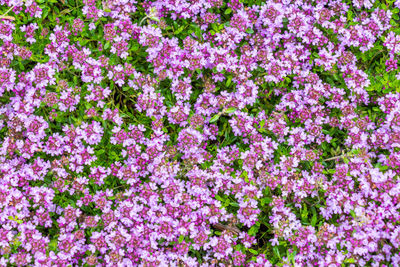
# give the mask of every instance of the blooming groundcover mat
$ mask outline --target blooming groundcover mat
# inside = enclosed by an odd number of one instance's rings
[[[83,0],[0,0],[0,266],[386,266],[399,266],[400,226],[400,89],[398,62],[400,50],[399,1],[339,0],[302,1],[210,0],[187,1]]]

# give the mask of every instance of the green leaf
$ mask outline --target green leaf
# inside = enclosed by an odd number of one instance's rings
[[[266,204],[268,204],[272,202],[272,198],[270,197],[264,197],[266,198],[262,198],[261,201],[261,205],[264,206]]]
[[[279,259],[281,259],[281,257],[278,246],[274,246],[273,249],[274,254],[277,256],[278,256]]]
[[[305,219],[308,217],[308,210],[306,205],[304,205],[304,209],[302,211],[301,216],[304,220]]]
[[[254,32],[255,31],[251,28],[247,28],[246,31],[246,33],[253,34]]]
[[[220,195],[216,195],[215,198],[221,202],[223,202],[224,201]]]
[[[232,107],[229,108],[225,110],[225,113],[228,114],[232,113],[236,111],[236,108]]]
[[[195,29],[194,31],[196,36],[201,40],[202,40],[202,32],[200,28],[200,26],[199,28],[196,24],[195,27],[194,25]]]
[[[312,220],[313,222],[313,220],[317,220],[317,211],[315,207],[313,206],[312,205],[311,210],[313,215]],[[315,223],[316,225],[316,222]]]
[[[257,255],[258,255],[258,251],[255,250],[250,248],[249,250],[252,254]]]
[[[260,123],[260,128],[263,128],[265,124],[265,120],[262,120]]]
[[[247,171],[243,171],[241,176],[243,177],[246,183],[249,183],[249,180]]]
[[[149,18],[157,22],[160,22],[160,19],[157,17],[151,17]]]
[[[54,239],[50,241],[49,245],[48,245],[50,250],[55,251],[57,248],[57,242],[58,244],[57,240],[58,241],[57,239]]]
[[[232,79],[232,76],[229,76],[226,82],[226,86],[229,87],[231,83]]]
[[[184,235],[180,235],[180,236],[178,240],[179,243],[182,243],[184,239]]]
[[[215,115],[211,118],[209,122],[211,123],[215,122],[220,118],[220,114],[217,114]]]
[[[357,217],[354,211],[355,210],[350,210],[350,215],[354,218],[356,218]]]
[[[259,226],[254,225],[249,229],[248,233],[250,236],[254,236],[258,233],[259,227]]]
[[[82,40],[79,40],[79,44],[82,46],[86,45],[88,41],[84,39],[80,39]]]
[[[177,30],[176,30],[174,34],[178,34],[182,32],[184,30],[184,26],[179,27]]]
[[[345,258],[344,263],[356,263],[355,259],[351,258],[347,259],[346,260]]]
[[[348,20],[352,20],[353,14],[354,13],[350,10],[349,12],[348,10],[347,16]]]
[[[311,224],[314,228],[316,225],[317,221],[317,217],[316,213],[314,213],[311,220]]]
[[[228,204],[234,207],[239,207],[239,204],[235,202],[231,202]]]
[[[111,44],[108,40],[104,46],[104,49],[107,49],[111,47]]]
[[[211,26],[214,31],[217,32],[219,31],[218,24],[216,23],[212,23]]]
[[[297,251],[294,251],[287,256],[287,257],[290,262],[295,266],[295,264],[294,260],[297,253]]]
[[[48,16],[49,12],[50,9],[47,7],[45,7],[42,12],[42,18],[44,19]]]
[[[225,10],[224,14],[227,15],[231,13],[233,11],[231,10],[233,9],[229,8]]]
[[[22,71],[26,69],[25,68],[21,61],[18,62],[20,68]]]

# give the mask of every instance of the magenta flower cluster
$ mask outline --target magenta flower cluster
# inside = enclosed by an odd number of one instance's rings
[[[322,266],[400,266],[400,73],[398,69],[400,50],[400,31],[397,25],[400,1],[352,0],[289,0],[255,1],[250,0],[146,1],[126,0],[84,1],[0,0],[0,192],[0,266]]]

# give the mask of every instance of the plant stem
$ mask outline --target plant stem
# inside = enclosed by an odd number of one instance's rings
[[[213,224],[212,226],[221,231],[227,230],[232,232],[238,235],[242,232],[236,227],[227,225],[224,225],[220,223],[215,223],[217,224]]]
[[[139,22],[139,26],[141,26],[141,25],[146,18],[149,18],[146,16]]]
[[[15,6],[14,4],[12,7],[7,10],[4,14],[0,16],[0,18],[4,18]]]
[[[326,159],[323,161],[329,161],[339,159],[343,157],[345,155],[339,155],[341,156],[337,156]]]

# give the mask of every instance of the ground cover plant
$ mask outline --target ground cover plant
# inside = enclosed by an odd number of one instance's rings
[[[275,0],[269,1],[247,0],[158,0],[146,1],[124,0],[0,0],[0,266],[400,266],[400,73],[398,66],[400,50],[399,1],[339,0]]]

